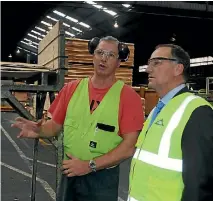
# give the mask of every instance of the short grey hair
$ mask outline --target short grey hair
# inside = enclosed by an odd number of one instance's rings
[[[102,41],[106,41],[115,42],[118,46],[119,42],[118,39],[112,36],[106,36],[101,38],[99,43]]]

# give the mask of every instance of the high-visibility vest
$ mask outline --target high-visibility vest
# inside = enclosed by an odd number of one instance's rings
[[[119,112],[120,96],[124,83],[121,81],[117,81],[109,90],[105,95],[98,107],[91,114],[90,109],[89,96],[89,92],[88,88],[89,80],[88,78],[81,80],[69,102],[64,123],[64,136],[63,140],[64,150],[64,158],[67,158],[65,153],[69,153],[78,158],[82,160],[90,160],[97,157],[107,153],[119,145],[123,139],[118,135],[119,127]]]
[[[182,178],[182,159],[181,140],[184,129],[193,111],[197,108],[201,106],[207,105],[211,107],[211,105],[204,99],[187,92],[179,95],[170,100],[168,104],[163,108],[154,121],[150,128],[148,129],[151,118],[151,113],[144,125],[142,132],[141,132],[136,145],[136,151],[132,160],[129,181],[130,179],[129,194],[128,201],[180,201],[181,199],[184,185]]]

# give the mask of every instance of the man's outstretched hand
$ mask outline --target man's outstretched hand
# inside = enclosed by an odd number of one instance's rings
[[[11,125],[11,127],[18,128],[22,131],[18,134],[17,138],[38,138],[39,136],[40,127],[42,124],[42,120],[40,120],[37,122],[30,121],[26,119],[21,117],[17,117],[15,120],[15,123]]]

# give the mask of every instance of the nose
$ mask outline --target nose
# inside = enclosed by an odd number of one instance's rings
[[[151,68],[149,64],[146,69],[146,73],[150,73],[151,72]]]
[[[103,54],[101,57],[101,61],[102,61],[106,62],[108,58],[106,54]]]

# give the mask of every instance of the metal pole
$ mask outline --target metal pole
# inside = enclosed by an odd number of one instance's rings
[[[207,77],[206,80],[206,95],[210,94],[209,93],[209,77]]]
[[[59,28],[60,31],[58,32],[60,33],[59,40],[58,53],[59,51],[59,67],[57,80],[59,85],[62,87],[64,86],[65,66],[65,34],[62,23],[60,23]],[[61,172],[60,168],[62,164],[63,154],[64,156],[63,149],[63,131],[58,135],[57,139],[57,143],[56,158],[57,159],[56,166],[56,200],[59,201],[60,201],[58,195],[58,190],[61,177]]]
[[[38,147],[39,139],[35,139],[34,141],[33,154],[33,171],[32,175],[31,192],[31,201],[35,201],[36,188],[36,184],[37,168],[38,149]],[[44,106],[46,98],[46,91],[45,93],[39,92],[41,93],[37,93],[36,98],[36,118],[37,120],[42,119]],[[41,83],[42,85],[46,85],[47,83],[47,78],[43,72],[42,74]]]
[[[30,63],[30,54],[27,54],[27,63]]]

